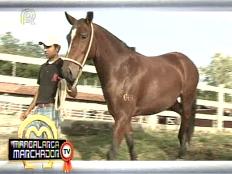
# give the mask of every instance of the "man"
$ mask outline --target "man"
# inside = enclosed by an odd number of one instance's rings
[[[49,38],[47,41],[39,42],[40,43],[38,44],[43,46],[46,58],[48,59],[46,63],[43,64],[40,68],[39,74],[37,82],[39,86],[35,95],[30,105],[27,110],[23,113],[21,114],[20,119],[22,120],[26,119],[33,109],[35,109],[34,110],[33,114],[37,114],[46,116],[48,117],[55,122],[55,124],[58,130],[60,129],[60,120],[59,111],[55,109],[55,98],[57,90],[59,80],[63,79],[62,78],[61,68],[63,64],[63,60],[59,57],[58,53],[59,53],[61,47],[56,40],[57,39],[53,39]],[[75,88],[71,93],[68,94],[73,97],[74,97],[78,94]],[[41,126],[44,126],[39,122],[32,126],[37,126],[38,130]],[[24,163],[24,164],[26,168],[26,163]],[[52,167],[52,164],[49,165]],[[27,167],[30,168],[30,166]]]
[[[45,42],[39,42],[40,45],[43,45],[46,58],[49,60],[40,67],[39,75],[37,81],[39,85],[39,87],[34,97],[32,102],[26,112],[22,113],[20,118],[23,120],[30,114],[33,109],[37,106],[36,109],[41,110],[38,108],[50,108],[50,111],[52,111],[54,102],[54,99],[57,88],[58,81],[61,76],[60,69],[63,63],[61,59],[59,59],[58,53],[60,49],[60,45],[56,43],[53,43],[51,39]],[[50,114],[45,114],[48,115],[52,115]]]
[[[50,38],[46,41],[40,42],[38,43],[44,47],[45,56],[49,60],[41,66],[37,82],[39,85],[39,87],[34,97],[32,102],[26,112],[22,113],[20,117],[21,120],[24,120],[36,106],[37,111],[38,110],[42,110],[39,108],[47,108],[46,110],[42,111],[42,113],[46,112],[46,115],[48,115],[54,120],[53,118],[56,117],[54,111],[54,107],[55,97],[59,80],[62,78],[61,69],[61,68],[63,64],[63,60],[59,58],[58,54],[61,47],[58,43],[55,38]],[[69,93],[70,96],[75,97],[76,97],[77,93],[76,89],[72,90],[73,91]]]

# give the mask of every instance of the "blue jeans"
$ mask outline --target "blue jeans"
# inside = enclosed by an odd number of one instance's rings
[[[36,114],[46,116],[52,120],[55,124],[58,131],[58,137],[59,135],[61,122],[60,115],[59,111],[55,110],[55,107],[53,106],[49,106],[51,107],[45,107],[41,108],[37,107],[32,114],[33,115],[38,115]],[[45,124],[40,121],[36,121],[32,123],[31,122],[31,126],[35,126],[38,130],[43,126],[46,126],[46,124]],[[40,137],[38,137],[32,132],[31,131],[30,138],[43,138],[41,139],[47,138],[47,137],[44,132]]]

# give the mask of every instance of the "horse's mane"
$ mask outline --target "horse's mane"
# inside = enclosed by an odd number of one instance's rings
[[[123,44],[126,48],[133,50],[135,49],[135,47],[131,47],[129,46],[123,41],[113,34],[106,29],[97,24],[95,24],[95,25],[103,30],[103,31],[112,36],[117,40]]]

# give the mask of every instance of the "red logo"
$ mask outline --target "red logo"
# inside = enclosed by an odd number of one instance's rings
[[[69,142],[67,141],[63,143],[60,149],[61,158],[62,158],[64,162],[64,166],[63,169],[65,173],[70,172],[72,168],[71,164],[71,160],[73,159],[74,154],[74,150],[73,145]]]
[[[59,78],[58,74],[55,73],[52,78],[52,79],[50,80],[55,82],[59,80]]]

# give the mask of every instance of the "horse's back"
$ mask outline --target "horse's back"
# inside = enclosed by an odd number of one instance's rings
[[[195,64],[185,55],[181,53],[177,52],[172,52],[174,53],[169,53],[173,55],[174,55],[177,61],[180,62],[181,66],[181,70],[183,74],[183,83],[186,90],[191,90],[188,88],[192,88],[194,91],[198,83],[199,79],[199,75],[198,70]]]
[[[199,74],[197,68],[193,62],[185,55],[183,53],[177,52],[170,52],[172,53],[167,53],[165,54],[153,57],[151,58],[162,60],[163,63],[164,61],[166,65],[175,67],[176,71],[179,71],[180,74],[182,79],[182,84],[183,82],[184,86],[195,86],[195,88],[197,84],[199,79]]]

